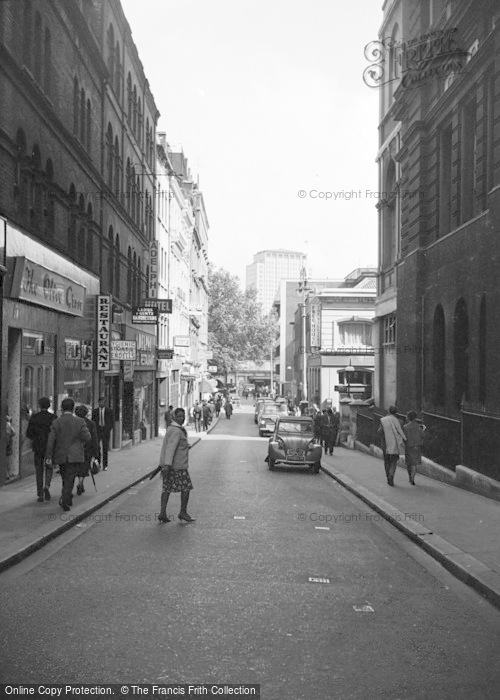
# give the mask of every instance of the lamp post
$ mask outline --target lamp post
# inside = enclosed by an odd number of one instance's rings
[[[307,401],[308,390],[307,381],[307,349],[306,345],[307,341],[306,332],[306,292],[310,291],[307,286],[306,270],[304,266],[301,270],[298,292],[302,294],[302,351],[303,355],[302,362],[303,375],[302,388],[302,401]]]
[[[351,360],[350,360],[348,366],[344,368],[344,372],[345,372],[347,376],[348,392],[348,398],[351,398],[350,389],[350,385],[352,373],[356,370],[352,367]]]

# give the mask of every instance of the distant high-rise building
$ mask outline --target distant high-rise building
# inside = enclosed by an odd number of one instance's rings
[[[306,255],[301,252],[279,249],[262,251],[255,254],[253,263],[246,267],[246,287],[256,287],[258,294],[257,300],[262,303],[264,312],[269,312],[273,305],[277,290],[281,281],[289,279],[299,279],[301,270],[306,265]]]

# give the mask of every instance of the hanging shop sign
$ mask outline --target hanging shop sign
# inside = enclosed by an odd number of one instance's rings
[[[132,316],[132,324],[145,324],[156,325],[158,322],[158,309],[156,308],[144,306],[138,307],[133,307]]]
[[[34,262],[23,256],[17,256],[15,260],[15,265],[10,295],[13,298],[25,301],[58,311],[81,317],[83,317],[85,297],[85,287],[65,277]]]
[[[174,336],[174,346],[185,347],[189,347],[190,345],[190,337],[188,336],[182,336],[178,335],[180,336]]]
[[[158,244],[156,240],[153,240],[150,245],[149,251],[150,255],[149,285],[148,288],[148,297],[153,299],[157,297],[158,289]]]
[[[174,350],[170,348],[159,348],[161,347],[157,348],[157,359],[160,360],[169,360],[173,359],[174,354]]]
[[[155,308],[159,314],[164,313],[172,313],[172,299],[168,299],[148,298],[150,299],[145,299],[142,305],[148,307]]]
[[[213,374],[217,373],[217,366],[215,365],[209,365],[207,369],[208,369],[208,372]]]
[[[93,341],[81,341],[80,364],[80,369],[86,371],[93,370]]]
[[[111,359],[113,360],[136,361],[137,349],[136,341],[124,340],[111,340]]]
[[[110,344],[111,340],[110,328],[111,318],[111,297],[108,295],[97,295],[97,358],[96,362],[98,371],[105,371],[110,369],[111,353],[111,348]]]
[[[321,308],[319,304],[313,303],[310,307],[310,347],[321,347]]]

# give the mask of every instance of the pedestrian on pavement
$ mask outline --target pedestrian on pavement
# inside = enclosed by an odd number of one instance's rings
[[[202,410],[203,429],[204,431],[208,430],[208,426],[211,419],[211,410],[209,406],[208,405],[206,400],[203,401]]]
[[[328,454],[328,451],[332,456],[337,436],[338,428],[338,424],[335,413],[333,412],[332,408],[328,408],[326,412],[326,417],[327,422],[325,430],[325,453]]]
[[[193,408],[193,415],[195,427],[196,432],[200,432],[201,428],[202,409],[201,408],[197,400]]]
[[[77,469],[76,474],[78,478],[77,490],[77,494],[80,495],[85,492],[84,485],[84,478],[89,476],[92,463],[94,459],[98,460],[99,456],[99,446],[98,441],[97,428],[94,422],[87,418],[88,412],[88,407],[84,405],[80,405],[75,408],[75,415],[80,418],[83,418],[91,436],[91,440],[84,446],[84,462],[81,468]]]
[[[95,424],[97,428],[97,432],[99,449],[99,460],[102,466],[103,471],[107,470],[108,466],[108,456],[110,433],[114,426],[114,420],[113,411],[108,407],[106,407],[106,401],[104,396],[100,396],[98,402],[98,407],[92,410],[92,420]],[[101,449],[101,443],[102,445],[102,452]]]
[[[37,494],[38,502],[43,502],[44,496],[47,501],[51,499],[50,488],[53,472],[52,466],[46,465],[45,462],[47,441],[52,423],[58,417],[53,413],[48,411],[52,401],[47,397],[41,397],[38,402],[40,411],[32,415],[29,421],[26,436],[32,443],[32,448],[34,455],[34,461],[36,476]]]
[[[224,408],[226,415],[226,419],[230,419],[233,412],[233,407],[231,401],[227,398],[226,401]]]
[[[323,409],[320,418],[320,431],[321,443],[322,447],[326,448],[328,430],[329,428],[329,422],[327,413],[327,409]]]
[[[189,447],[186,431],[183,426],[185,419],[185,411],[181,407],[174,410],[172,423],[168,427],[163,442],[159,462],[162,472],[163,480],[160,511],[158,518],[159,522],[164,523],[170,522],[166,511],[170,492],[181,492],[181,508],[178,518],[186,522],[192,522],[196,521],[187,512],[187,507],[190,491],[193,487],[188,471],[189,465],[188,461]]]
[[[421,465],[422,450],[425,427],[417,423],[417,413],[414,411],[409,411],[407,415],[407,423],[402,427],[406,437],[405,448],[405,459],[410,483],[415,486],[415,475],[417,470],[417,466]]]
[[[66,397],[61,403],[62,415],[54,421],[51,426],[46,448],[46,464],[51,466],[55,463],[58,464],[62,478],[62,494],[59,502],[64,511],[69,511],[72,504],[72,491],[76,475],[81,469],[85,459],[84,448],[85,444],[91,440],[91,436],[84,420],[74,415],[74,400]]]
[[[321,421],[322,415],[321,411],[318,410],[314,416],[313,420],[314,428],[314,439],[316,440],[321,444],[322,441],[321,436]]]
[[[215,404],[215,413],[216,417],[219,417],[222,406],[222,399],[220,395],[218,395]]]
[[[382,417],[380,426],[378,432],[381,436],[385,470],[388,484],[394,487],[394,477],[400,453],[404,455],[406,437],[404,432],[396,415],[397,411],[396,406],[389,406],[389,415]]]

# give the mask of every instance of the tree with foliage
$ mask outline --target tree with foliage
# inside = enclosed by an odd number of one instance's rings
[[[214,362],[217,366],[219,374],[236,370],[238,361],[253,361],[259,364],[270,358],[270,350],[277,336],[277,319],[274,313],[264,315],[261,304],[257,300],[257,290],[253,288],[242,291],[239,285],[239,279],[222,268],[216,269],[210,265],[209,272],[208,346]]]

